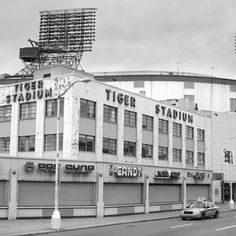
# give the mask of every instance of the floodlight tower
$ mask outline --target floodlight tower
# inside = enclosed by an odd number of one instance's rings
[[[28,39],[32,47],[20,48],[20,58],[26,66],[16,74],[21,75],[27,75],[32,74],[34,70],[42,67],[46,67],[50,65],[66,65],[75,69],[79,67],[82,56],[84,52],[92,51],[92,44],[95,39],[95,28],[96,8],[82,8],[78,9],[50,10],[40,12],[40,21],[39,42]]]

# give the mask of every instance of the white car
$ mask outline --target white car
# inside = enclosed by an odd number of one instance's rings
[[[192,203],[185,209],[181,211],[180,216],[183,220],[188,219],[194,219],[194,218],[198,219],[202,219],[202,220],[208,217],[212,217],[217,218],[220,210],[219,207],[214,204],[210,201],[206,200],[202,201],[196,201]]]

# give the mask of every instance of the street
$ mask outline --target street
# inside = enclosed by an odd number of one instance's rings
[[[224,212],[220,214],[219,218],[215,219],[195,220],[183,220],[179,218],[146,222],[133,223],[94,228],[79,230],[69,231],[47,234],[52,236],[59,235],[66,235],[71,236],[75,235],[84,236],[92,236],[90,235],[99,236],[150,236],[183,236],[187,235],[196,236],[205,235],[203,236],[217,235],[222,236],[226,235],[228,236],[232,236],[236,235],[236,212],[235,211],[231,212]]]

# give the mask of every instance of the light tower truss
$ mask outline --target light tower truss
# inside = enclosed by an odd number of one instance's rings
[[[26,66],[16,74],[31,74],[34,70],[42,67],[46,67],[50,65],[55,65],[62,64],[77,69],[79,65],[84,52],[92,51],[92,45],[95,40],[95,30],[96,8],[79,8],[81,9],[58,10],[44,11],[40,12],[40,21],[39,42],[28,39],[32,47],[20,48],[20,58]]]

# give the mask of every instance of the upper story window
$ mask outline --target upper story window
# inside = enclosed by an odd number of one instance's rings
[[[20,119],[35,119],[36,117],[36,102],[31,102],[29,103],[24,103],[20,104]]]
[[[136,127],[136,113],[134,112],[129,111],[125,110],[124,113],[124,124],[125,126]]]
[[[189,89],[194,89],[194,82],[186,81],[184,83],[184,88]]]
[[[145,158],[152,158],[153,156],[153,146],[148,144],[142,144],[142,157]]]
[[[115,139],[103,138],[103,153],[106,153],[116,155],[117,150],[116,152],[117,145],[116,143],[117,143]]]
[[[10,137],[0,137],[0,153],[5,152],[9,152],[10,146]]]
[[[205,153],[202,153],[198,152],[197,155],[198,153],[197,160],[197,164],[200,165],[204,165],[205,163]]]
[[[159,119],[159,133],[166,134],[168,134],[168,121],[167,120]]]
[[[47,134],[45,135],[44,136],[44,151],[56,151],[56,134]],[[61,134],[63,133],[59,134],[59,150],[62,150],[63,148],[63,134]]]
[[[124,141],[124,155],[126,156],[130,156],[135,157],[136,155],[136,143],[134,142]]]
[[[173,161],[177,162],[181,162],[182,160],[182,153],[181,149],[175,149],[174,147],[173,152]]]
[[[168,148],[166,147],[159,146],[158,149],[158,159],[161,160],[168,160]]]
[[[189,126],[186,126],[186,138],[189,139],[193,139],[194,137],[194,128]]]
[[[11,119],[11,105],[6,105],[8,106],[0,106],[0,122],[3,121],[10,121]]]
[[[201,129],[197,129],[197,140],[200,141],[204,142],[205,140],[205,131]]]
[[[236,85],[230,85],[230,91],[232,92],[236,92]]]
[[[96,104],[95,102],[83,99],[80,99],[80,116],[90,118],[95,118],[96,116]]]
[[[180,137],[182,136],[182,125],[178,123],[173,122],[173,136]]]
[[[194,162],[194,155],[193,151],[188,151],[187,149],[186,154],[186,164],[193,164]]]
[[[79,137],[79,151],[83,151],[94,152],[95,150],[95,137],[93,136],[80,134]]]
[[[20,152],[24,152],[35,151],[35,135],[31,135],[33,136],[19,136],[18,143],[18,151]]]
[[[236,98],[230,98],[230,112],[236,112]]]
[[[111,106],[105,105],[104,104],[103,118],[105,122],[117,123],[117,108]]]
[[[142,128],[145,130],[153,131],[153,117],[149,116],[143,114],[142,117]]]
[[[144,88],[144,81],[134,81],[134,88]]]
[[[45,116],[48,117],[58,116],[57,115],[57,103],[58,99],[52,99],[50,100],[46,100]],[[64,114],[64,98],[60,98],[60,116],[63,116]]]

